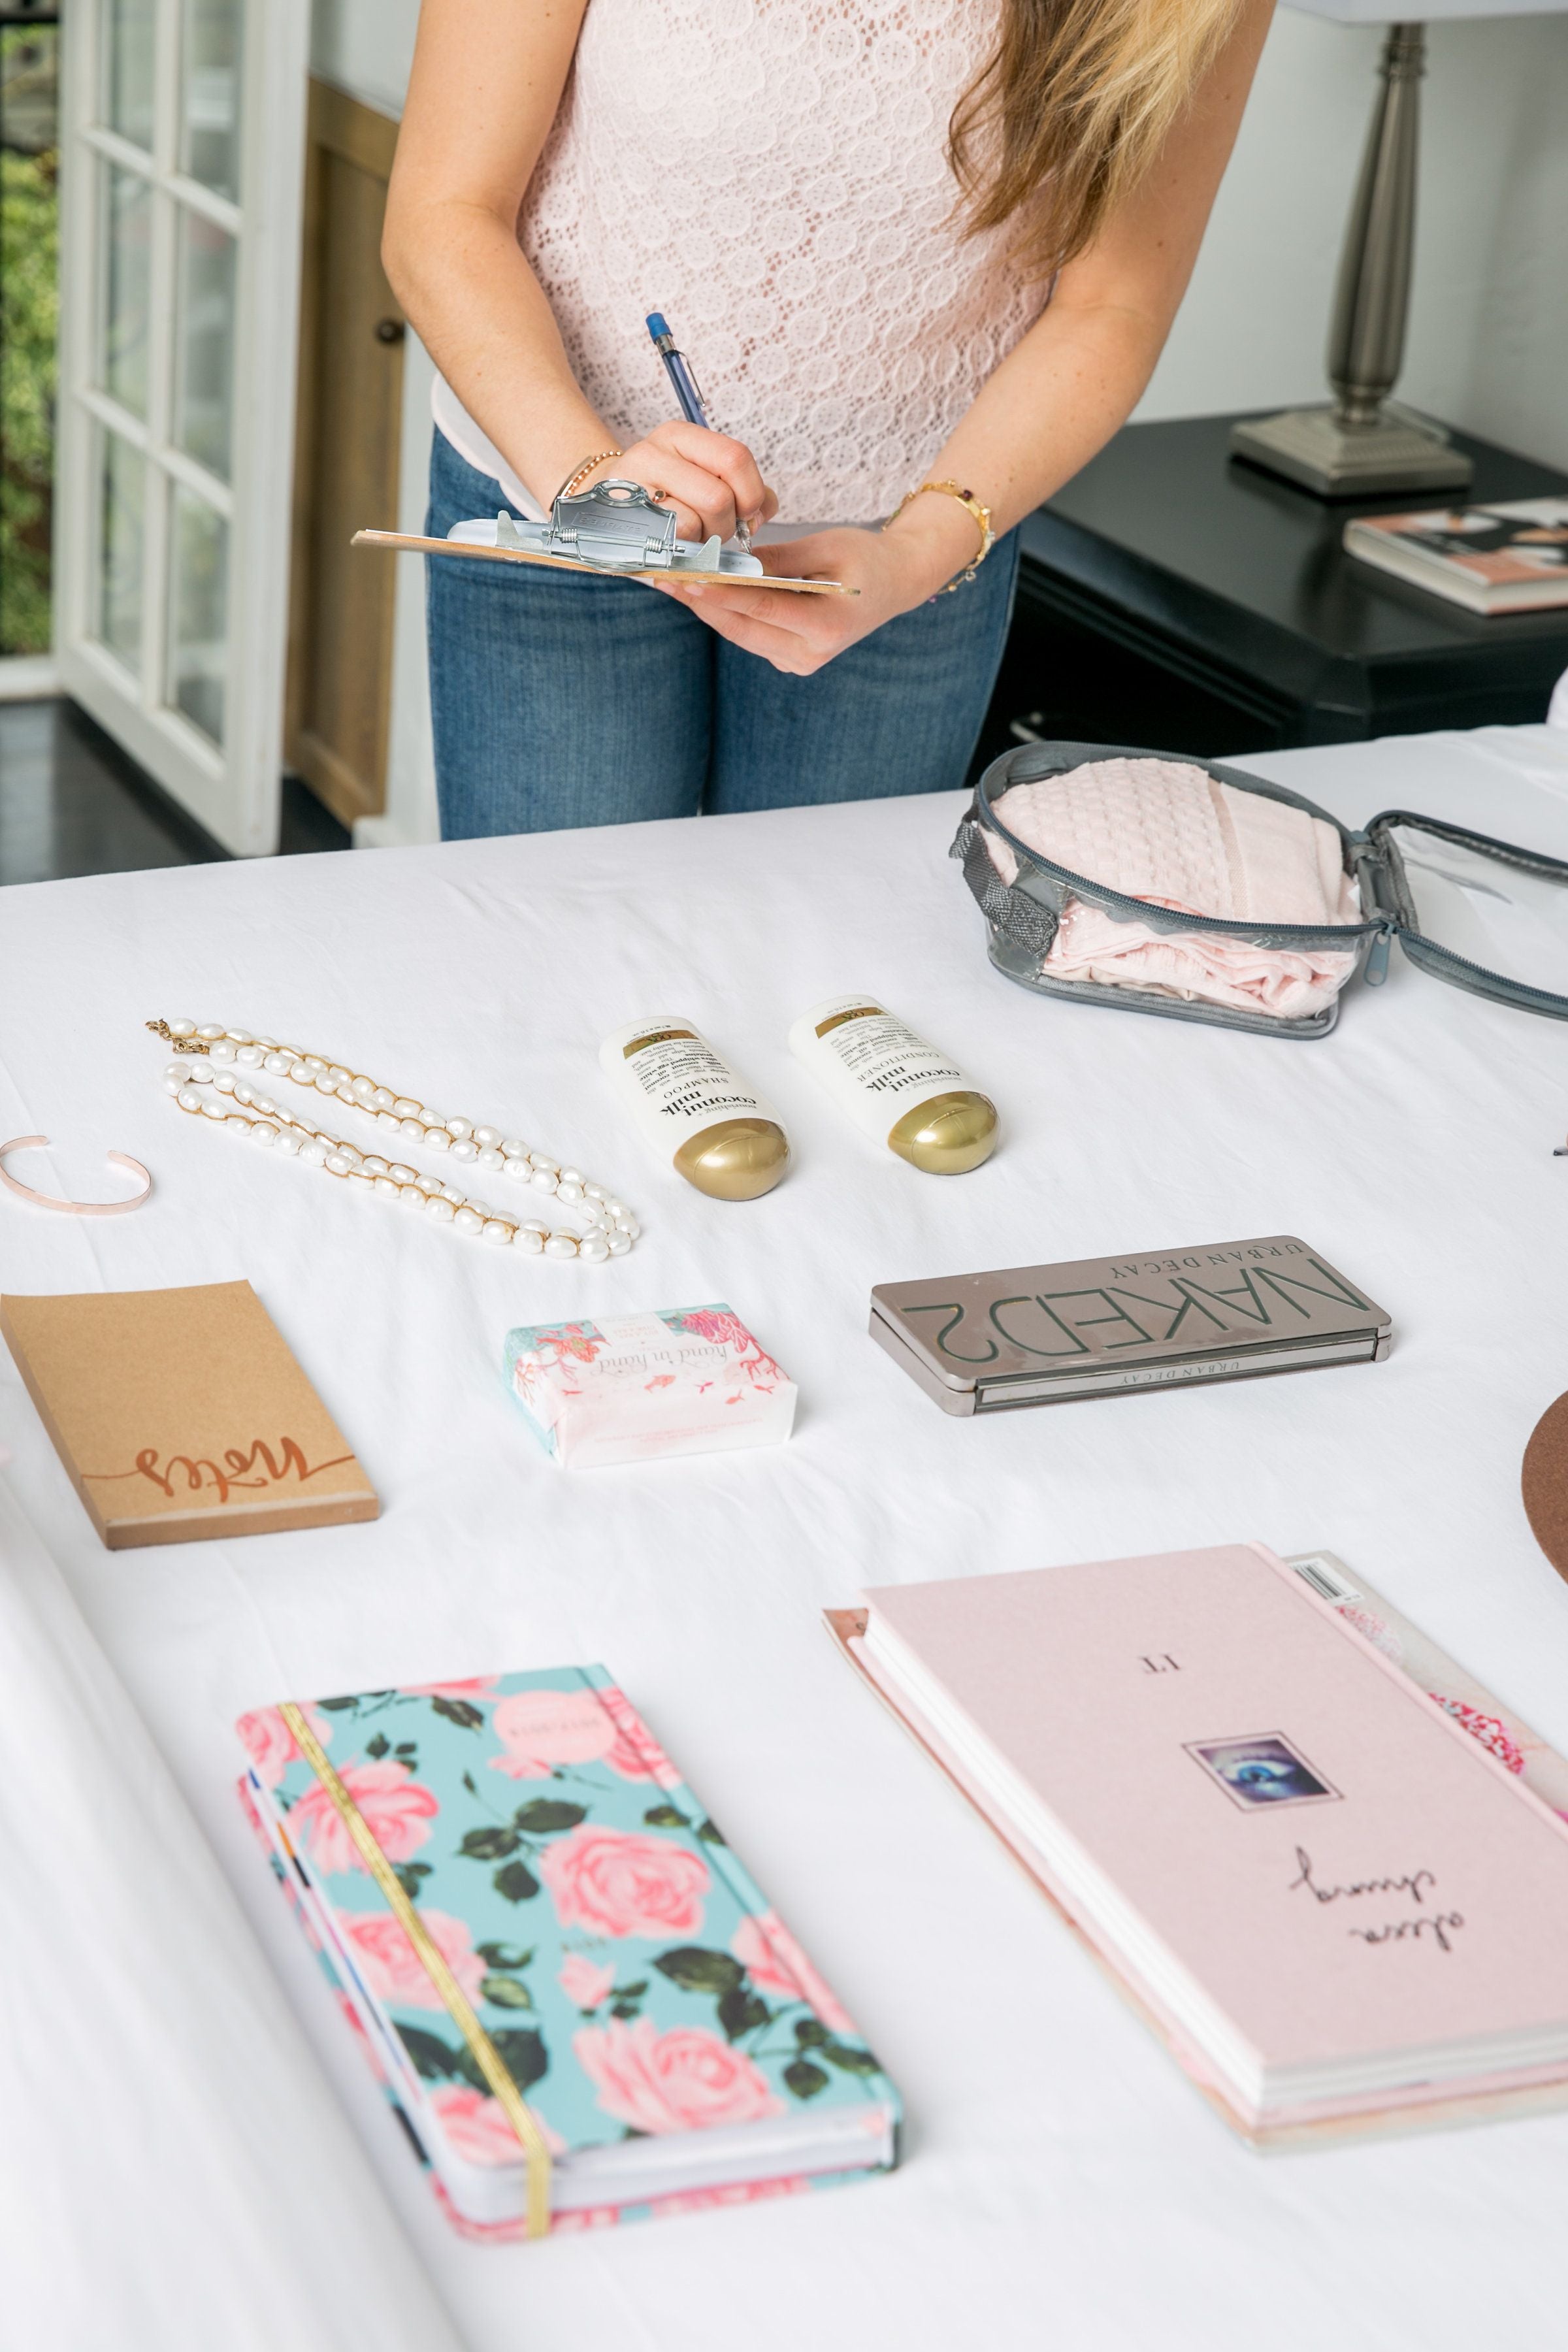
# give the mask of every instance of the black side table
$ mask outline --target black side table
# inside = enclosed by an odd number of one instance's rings
[[[1541,720],[1555,677],[1568,668],[1568,610],[1484,619],[1345,555],[1340,535],[1351,515],[1400,510],[1397,497],[1327,504],[1226,454],[1231,416],[1128,425],[1065,489],[1022,525],[1022,561],[1014,623],[981,749],[990,758],[1028,734],[1133,742],[1212,756],[1451,727]],[[1472,502],[1568,493],[1563,477],[1489,444],[1455,434],[1476,464]],[[1442,501],[1411,496],[1408,508]]]

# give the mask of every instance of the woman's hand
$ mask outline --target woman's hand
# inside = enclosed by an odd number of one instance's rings
[[[782,593],[733,581],[697,580],[686,574],[658,581],[658,591],[684,602],[718,634],[789,674],[808,677],[873,630],[932,596],[977,556],[977,527],[969,510],[946,494],[930,494],[914,501],[887,530],[835,529],[758,550],[764,570],[775,576],[835,579],[857,592],[852,597]]]
[[[742,442],[679,418],[661,424],[617,457],[601,463],[579,486],[580,490],[605,478],[639,481],[663,505],[675,507],[679,538],[702,541],[714,534],[730,539],[739,520],[752,528],[777,513],[777,499],[763,484],[754,458]]]

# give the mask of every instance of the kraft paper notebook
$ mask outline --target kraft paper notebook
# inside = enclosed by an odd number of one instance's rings
[[[104,1545],[117,1549],[374,1519],[380,1506],[363,1468],[248,1282],[148,1291],[0,1297],[0,1328],[57,1451]]]
[[[1563,2101],[1568,2081],[1568,1768],[1440,1653],[1322,1554],[1293,1565],[1253,1544],[878,1590],[828,1621],[846,1654],[1013,1849],[1229,2121],[1259,2145]]]
[[[846,2012],[606,1671],[589,1666],[479,1677],[258,1709],[237,1726],[250,1761],[240,1794],[342,2006],[453,2225],[480,2239],[520,2237],[531,2188],[536,2233],[792,2193],[860,2178],[896,2161],[899,2098]],[[410,1935],[433,1941],[438,1984]],[[370,1844],[357,1843],[345,1820],[345,1802]]]

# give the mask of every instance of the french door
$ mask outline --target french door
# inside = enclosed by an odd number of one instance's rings
[[[57,643],[62,684],[228,850],[248,856],[277,847],[310,0],[70,0],[65,7],[61,140],[61,372],[58,434]]]

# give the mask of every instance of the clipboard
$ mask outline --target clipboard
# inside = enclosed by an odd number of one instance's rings
[[[628,579],[657,580],[674,578],[812,594],[858,595],[858,591],[831,579],[802,579],[766,573],[754,554],[724,546],[716,535],[700,544],[679,541],[675,510],[657,504],[642,484],[610,478],[576,496],[556,498],[549,524],[523,521],[502,510],[495,518],[459,522],[445,539],[372,530],[357,531],[351,544],[569,570]]]

